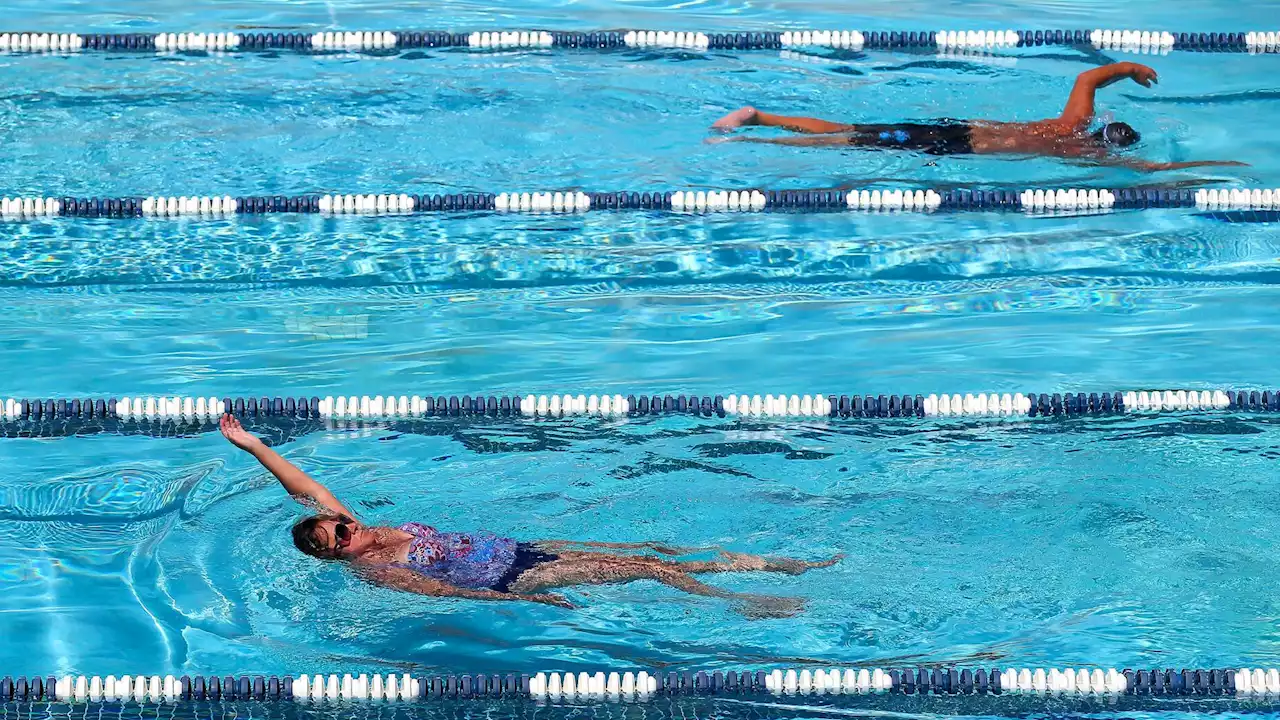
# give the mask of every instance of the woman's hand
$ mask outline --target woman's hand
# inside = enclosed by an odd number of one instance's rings
[[[577,608],[563,596],[554,594],[527,594],[518,596],[522,598],[520,599],[572,610]]]
[[[250,451],[262,446],[262,442],[259,438],[244,430],[240,422],[230,414],[225,414],[220,418],[219,425],[222,435],[235,446],[246,451]]]

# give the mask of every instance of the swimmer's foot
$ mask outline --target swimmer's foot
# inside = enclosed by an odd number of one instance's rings
[[[712,126],[713,129],[725,131],[735,129],[747,125],[755,125],[758,114],[758,112],[754,107],[746,106],[728,114],[715,122]]]
[[[798,597],[772,596],[757,595],[739,596],[735,609],[744,616],[750,619],[771,619],[792,617],[801,613],[805,608],[805,599]]]
[[[826,560],[818,561],[807,561],[790,558],[782,558],[766,557],[725,551],[720,554],[735,570],[773,572],[794,575],[799,575],[811,569],[831,567],[843,559],[844,554],[838,554]]]

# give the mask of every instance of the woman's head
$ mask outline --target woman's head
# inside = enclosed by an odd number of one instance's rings
[[[1102,144],[1118,147],[1126,147],[1140,141],[1140,134],[1125,122],[1110,122],[1093,134],[1094,139]]]
[[[358,542],[358,536],[362,534],[362,528],[356,521],[345,515],[336,515],[322,514],[303,519],[292,527],[292,538],[296,547],[303,552],[314,557],[325,559],[344,559],[355,554],[355,545],[364,545]]]

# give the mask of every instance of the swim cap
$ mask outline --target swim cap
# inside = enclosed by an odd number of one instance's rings
[[[1127,124],[1122,122],[1110,122],[1092,135],[1099,141],[1112,146],[1126,147],[1139,141],[1141,135]]]

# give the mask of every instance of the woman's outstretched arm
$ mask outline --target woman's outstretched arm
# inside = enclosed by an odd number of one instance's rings
[[[235,446],[253,455],[268,471],[272,473],[292,497],[309,500],[335,514],[345,515],[354,519],[354,514],[339,501],[329,490],[263,443],[259,438],[244,430],[240,422],[229,413],[220,418],[219,426],[223,436]]]

